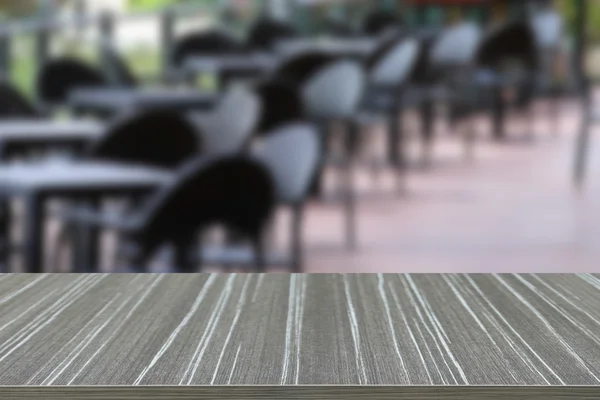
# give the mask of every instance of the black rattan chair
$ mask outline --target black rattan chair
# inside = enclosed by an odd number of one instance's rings
[[[199,56],[210,56],[237,53],[241,51],[243,46],[234,38],[229,34],[219,30],[210,30],[204,32],[194,33],[183,36],[176,41],[172,55],[172,62],[174,67],[181,67],[188,57]]]
[[[377,10],[368,15],[363,22],[363,33],[369,36],[378,36],[385,33],[390,30],[402,28],[404,22],[402,16],[385,10]]]
[[[249,51],[272,51],[279,40],[292,39],[298,37],[299,33],[292,27],[289,24],[268,18],[261,18],[255,22],[248,32],[246,45]]]
[[[91,146],[88,155],[90,159],[131,163],[167,168],[175,168],[192,158],[197,156],[201,150],[201,136],[194,125],[177,112],[164,110],[152,110],[126,116],[113,124],[102,138]]]
[[[355,134],[354,116],[358,109],[364,93],[365,83],[365,76],[364,69],[360,62],[314,51],[304,53],[292,58],[280,66],[276,73],[276,77],[290,83],[298,92],[307,119],[321,125],[321,133],[320,137],[324,155],[314,181],[311,192],[317,196],[323,194],[321,190],[321,177],[326,165],[333,165],[339,168],[345,182],[342,196],[346,218],[346,240],[348,247],[353,248],[355,244],[355,207],[350,158],[346,157],[337,158],[331,157],[330,147],[331,128],[334,123],[342,123],[346,128],[343,139],[348,142]]]
[[[157,250],[166,245],[174,245],[176,250],[172,268],[178,272],[194,272],[201,268],[203,259],[197,239],[204,231],[217,225],[225,228],[250,241],[254,252],[254,265],[259,272],[265,268],[263,241],[263,232],[271,216],[275,203],[275,191],[270,173],[261,163],[242,156],[213,159],[197,159],[184,166],[176,180],[162,189],[137,209],[127,215],[99,214],[84,210],[70,213],[65,217],[69,223],[87,228],[115,230],[119,235],[120,254],[126,261],[128,270],[146,273],[148,263]],[[87,249],[84,243],[79,243],[75,240],[75,271],[89,270],[85,262]]]
[[[7,82],[0,82],[0,119],[29,119],[42,118],[43,116],[40,110],[20,93],[17,89]]]
[[[68,100],[70,94],[74,89],[98,87],[104,87],[109,85],[109,80],[100,70],[79,60],[68,58],[59,58],[50,61],[43,66],[38,77],[37,86],[37,94],[39,99],[44,105],[51,106],[58,106],[65,105]]]

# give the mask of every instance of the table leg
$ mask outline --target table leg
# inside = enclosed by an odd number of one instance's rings
[[[576,144],[575,155],[574,176],[573,174],[574,182],[576,187],[581,187],[584,182],[586,171],[587,161],[589,149],[590,135],[590,131],[592,123],[591,106],[589,99],[586,98],[583,103],[584,110],[582,123],[578,135]]]
[[[43,219],[44,213],[42,208],[44,203],[42,198],[37,195],[32,194],[26,198],[25,203],[24,227],[23,266],[24,273],[43,273],[43,268],[42,262],[43,258]]]
[[[81,253],[77,260],[79,265],[74,266],[79,273],[95,273],[99,272],[100,242],[100,230],[96,227],[87,227],[81,232],[76,232],[84,236],[83,245],[83,249],[76,249]],[[83,206],[89,209],[94,213],[99,211],[101,203],[98,199],[86,201]]]
[[[494,103],[492,112],[493,124],[493,133],[494,139],[499,140],[503,140],[506,136],[505,128],[506,110],[506,104],[504,98],[503,98],[501,89],[495,89],[493,96],[494,96],[493,103]]]
[[[193,234],[194,235],[186,235],[182,237],[174,243],[174,267],[176,271],[184,273],[190,273],[197,272],[194,258],[192,255],[196,251],[198,246],[197,235]]]
[[[405,149],[405,142],[403,122],[404,113],[400,108],[396,108],[388,115],[388,156],[390,164],[396,173],[398,186],[401,192],[405,192],[405,179],[407,164]]]
[[[347,152],[343,167],[344,183],[343,193],[345,206],[346,242],[348,249],[355,250],[356,246],[356,192],[356,188],[354,187],[353,166],[353,151],[354,141],[358,134],[358,128],[357,124],[350,122],[347,127],[346,137],[346,148]]]
[[[434,102],[428,98],[422,105],[420,112],[421,122],[421,131],[423,143],[423,158],[422,160],[425,167],[429,166],[431,161],[432,144],[434,136],[434,119],[435,117]]]
[[[321,141],[322,158],[315,174],[315,176],[311,184],[309,192],[312,198],[318,198],[323,195],[324,177],[325,160],[329,154],[329,147],[330,133],[331,125],[327,122],[321,122],[319,125],[319,137]]]
[[[388,148],[387,146],[388,154],[388,160],[393,167],[395,167],[399,164],[398,143],[398,128],[399,128],[397,120],[399,115],[394,111],[388,115],[388,127],[387,131],[388,137]]]
[[[10,272],[11,240],[12,215],[11,212],[10,202],[3,199],[0,203],[0,273]]]

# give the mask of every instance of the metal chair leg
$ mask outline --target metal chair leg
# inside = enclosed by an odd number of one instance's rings
[[[475,119],[469,118],[466,122],[466,126],[464,131],[465,147],[465,158],[467,162],[473,162],[474,158],[474,147],[476,139]]]
[[[353,165],[351,155],[348,155],[345,160],[343,167],[344,181],[344,189],[343,187],[346,228],[345,227],[346,237],[346,243],[349,250],[354,250],[356,247],[356,196],[353,177]],[[349,142],[347,148],[351,146],[350,142],[356,135],[356,131],[358,128],[355,124],[351,123],[348,126],[348,133],[346,137]]]
[[[291,247],[291,255],[292,273],[301,273],[304,265],[302,239],[302,224],[304,215],[303,211],[303,207],[301,204],[293,205],[292,214],[292,224]]]
[[[420,111],[421,123],[421,131],[423,147],[422,162],[423,166],[427,168],[432,164],[433,141],[435,132],[434,127],[434,118],[435,114],[433,101],[427,100],[422,106]]]
[[[130,250],[124,259],[124,261],[127,267],[127,272],[138,273],[148,273],[148,260],[150,255],[144,252],[135,244],[131,244]]]
[[[507,110],[507,106],[505,101],[502,96],[502,91],[499,89],[495,89],[493,95],[492,121],[493,125],[493,136],[496,141],[500,141],[506,138],[506,128]]]
[[[197,247],[195,242],[197,237],[196,235],[189,235],[179,239],[174,245],[174,267],[179,271],[185,273],[192,273],[196,271],[195,260],[196,257],[192,257],[193,250]]]
[[[346,192],[345,206],[346,234],[346,241],[348,249],[352,251],[356,249],[357,245],[357,237],[356,216],[356,198],[354,191],[350,186],[350,178],[348,178],[348,189]],[[348,176],[352,175],[348,171]]]
[[[94,246],[90,242],[92,238],[91,238],[87,229],[83,229],[82,227],[75,224],[69,224],[64,227],[64,235],[70,239],[71,247],[71,267],[74,273],[95,273],[97,272],[90,263],[92,250],[90,248]]]
[[[266,258],[263,238],[258,233],[253,241],[253,248],[256,272],[261,273],[266,272]]]
[[[553,137],[558,137],[561,133],[560,131],[562,119],[562,114],[561,99],[559,93],[556,93],[551,99],[549,103],[550,109],[550,116],[549,120],[552,124],[551,131]]]
[[[330,139],[331,127],[330,121],[320,121],[319,125],[320,133],[319,137],[320,137],[322,152],[323,156],[318,167],[310,187],[309,194],[314,198],[319,198],[323,195],[324,187],[324,180],[325,164],[324,159],[327,155],[329,151],[329,143]]]
[[[393,169],[395,170],[399,192],[404,195],[406,189],[406,171],[405,148],[405,142],[403,133],[402,118],[403,115],[399,109],[394,109],[388,116],[388,153],[389,161]]]
[[[12,215],[11,204],[7,201],[1,201],[0,204],[0,273],[10,272],[11,246],[11,219]]]
[[[585,178],[588,154],[590,137],[591,121],[591,107],[586,100],[584,107],[584,115],[583,120],[577,140],[575,156],[574,177],[574,183],[576,187],[581,188],[583,185]]]

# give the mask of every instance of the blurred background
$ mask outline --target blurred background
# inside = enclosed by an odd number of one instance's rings
[[[600,2],[590,0],[151,0],[1,0],[0,5],[0,76],[29,103],[43,107],[46,120],[80,121],[83,117],[75,97],[57,107],[49,107],[39,83],[40,74],[53,59],[72,58],[101,70],[111,54],[118,54],[121,62],[140,87],[188,89],[205,95],[225,92],[216,66],[250,63],[253,69],[269,69],[259,81],[275,73],[256,59],[259,46],[237,52],[240,59],[224,61],[222,44],[196,55],[197,65],[173,63],[174,53],[183,52],[182,38],[204,32],[225,31],[239,42],[247,42],[261,21],[279,21],[280,47],[291,51],[292,43],[282,41],[292,37],[318,47],[318,53],[358,62],[368,72],[355,85],[374,95],[357,94],[359,104],[325,115],[317,115],[332,103],[337,107],[352,95],[354,75],[332,75],[302,87],[301,81],[333,60],[294,62],[277,58],[277,74],[294,77],[296,89],[310,111],[295,118],[321,126],[326,119],[351,128],[340,135],[344,158],[341,174],[324,165],[336,151],[332,150],[317,163],[327,189],[344,182],[341,202],[325,201],[320,187],[293,203],[302,203],[302,224],[297,209],[270,223],[269,242],[273,249],[284,250],[291,239],[292,268],[309,272],[597,272],[600,265],[600,151],[593,146],[595,85],[600,76]],[[25,257],[23,262],[6,261],[6,270],[115,270],[120,263],[113,256],[120,253],[118,236],[103,240],[100,250],[87,248],[83,257],[95,257],[94,267],[76,257],[68,263],[61,256],[64,218],[58,216],[45,238],[30,239],[42,230],[39,213],[22,221],[18,209],[8,224],[24,237],[26,247],[15,250],[12,238],[5,239],[4,258]],[[14,172],[15,165],[39,164],[42,157],[38,152],[0,167],[0,185],[12,185],[4,197],[12,199],[39,183],[14,184],[22,178],[27,182],[33,172]],[[384,167],[355,166],[351,195],[345,178],[347,164],[357,164],[356,149],[378,149],[389,157]],[[276,90],[270,99],[262,90],[262,112],[283,116],[287,98]],[[100,124],[98,129],[110,131],[116,118],[85,114],[85,120]],[[7,147],[2,131],[11,133],[18,115],[0,119],[0,147]],[[381,88],[391,105],[362,106],[364,98],[378,97]],[[151,261],[159,271],[179,270],[182,261]],[[399,130],[404,132],[406,157],[394,153]],[[232,106],[224,120],[242,120],[242,110]],[[50,79],[55,91],[67,86],[67,77]],[[218,131],[229,129],[212,120],[201,129]],[[367,139],[357,139],[352,128],[370,132]],[[270,44],[259,49],[270,58],[276,51]],[[397,192],[396,168],[402,172],[401,195]],[[522,64],[518,74],[508,65],[513,58]],[[460,65],[453,59],[464,53],[473,54]],[[226,263],[202,261],[206,268],[218,268]],[[256,92],[256,81],[238,86]],[[101,95],[102,101],[117,104],[116,97]],[[401,110],[403,129],[394,125]],[[246,269],[241,262],[231,262],[233,269]],[[226,244],[239,243],[236,238],[227,237]],[[298,148],[297,157],[311,159]],[[54,266],[42,266],[59,257]],[[86,219],[80,217],[66,217],[67,221]],[[71,240],[71,247],[84,246]],[[290,271],[280,265],[275,270]]]
[[[124,19],[118,25],[115,40],[135,72],[147,75],[158,74],[161,66],[160,33],[160,13],[171,6],[184,6],[193,11],[178,21],[178,31],[193,30],[200,26],[209,27],[216,24],[225,24],[241,33],[257,18],[267,5],[290,20],[290,23],[307,33],[319,31],[328,16],[346,17],[358,22],[370,12],[376,3],[380,3],[383,9],[400,11],[409,26],[442,25],[446,19],[464,13],[466,18],[482,22],[494,14],[507,16],[516,14],[533,2],[502,0],[483,6],[471,1],[357,0],[294,0],[289,2],[262,0],[108,0],[104,1],[86,0],[4,0],[0,6],[0,13],[2,20],[15,26],[15,32],[11,36],[10,78],[25,92],[31,94],[36,62],[35,46],[36,34],[28,28],[33,20],[50,18],[81,19],[80,23],[65,24],[52,31],[52,46],[93,60],[97,53],[93,47],[100,34],[97,24],[83,22],[88,18],[107,12]],[[598,44],[600,40],[600,4],[590,0],[585,14],[587,47],[585,62],[586,69],[592,77],[600,77]],[[553,0],[552,4],[564,19],[565,23],[564,45],[573,50],[575,40],[577,1],[563,0]]]

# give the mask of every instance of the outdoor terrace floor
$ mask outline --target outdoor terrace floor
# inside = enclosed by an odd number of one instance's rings
[[[487,134],[482,134],[476,148],[476,157],[472,163],[465,162],[460,140],[443,134],[435,152],[433,166],[427,171],[417,171],[410,175],[407,195],[361,202],[359,216],[360,248],[353,253],[340,250],[343,243],[341,213],[329,207],[313,206],[307,214],[306,235],[308,258],[307,272],[367,273],[382,272],[394,273],[411,272],[443,273],[454,272],[554,272],[597,271],[600,267],[600,147],[596,130],[592,136],[587,185],[582,192],[575,191],[572,181],[573,156],[580,114],[575,103],[564,103],[558,135],[547,134],[552,122],[545,118],[541,107],[536,130],[538,139],[533,143],[494,144]]]

